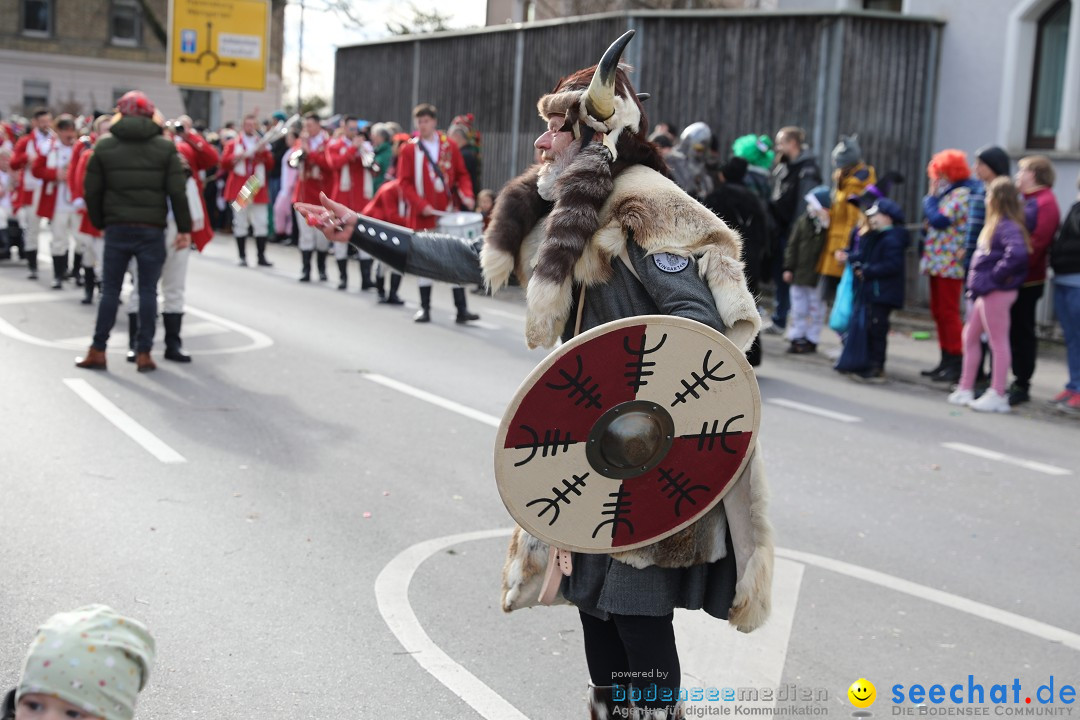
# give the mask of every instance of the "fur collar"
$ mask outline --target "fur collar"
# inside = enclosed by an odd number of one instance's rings
[[[508,243],[495,222],[488,234],[481,259],[486,281],[493,291],[505,286],[512,272],[527,289],[528,303],[527,341],[531,347],[550,347],[556,342],[567,320],[572,302],[572,281],[590,286],[605,283],[611,278],[611,262],[624,251],[628,236],[649,254],[664,252],[697,258],[699,271],[712,291],[730,339],[746,351],[761,327],[755,300],[746,286],[741,259],[741,238],[710,211],[681,190],[673,181],[645,166],[631,166],[614,178],[614,188],[599,210],[599,227],[573,266],[573,277],[556,282],[543,274],[533,275],[545,238],[545,224],[540,216],[543,208],[529,207],[537,221],[518,246]],[[535,185],[535,173],[531,175],[533,189]]]

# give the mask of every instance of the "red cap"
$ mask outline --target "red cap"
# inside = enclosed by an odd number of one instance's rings
[[[117,103],[117,109],[123,116],[132,115],[149,117],[153,117],[156,109],[154,105],[146,95],[139,91],[129,91],[123,95]]]

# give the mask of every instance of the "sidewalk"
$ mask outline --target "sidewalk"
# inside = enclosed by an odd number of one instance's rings
[[[943,404],[951,386],[947,383],[934,382],[920,375],[920,371],[937,365],[940,359],[940,352],[932,320],[909,313],[894,313],[891,322],[892,330],[889,335],[886,371],[888,381],[883,387],[914,384],[939,390]],[[1064,345],[1045,341],[1040,343],[1036,367],[1030,391],[1032,400],[1013,408],[1014,415],[1080,423],[1080,416],[1067,414],[1050,405],[1049,401],[1063,389],[1068,378]],[[838,335],[827,327],[823,332],[817,353],[806,355],[785,355],[789,343],[780,336],[763,331],[761,336],[765,353],[763,368],[774,362],[807,363],[820,366],[822,372],[833,372],[832,367],[835,361],[829,357],[838,355],[841,346]],[[930,340],[913,340],[912,332],[929,331]],[[859,384],[851,381],[853,388]]]

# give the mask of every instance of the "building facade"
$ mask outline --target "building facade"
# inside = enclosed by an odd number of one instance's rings
[[[123,93],[135,89],[145,92],[168,118],[187,112],[197,120],[233,120],[254,109],[265,115],[280,107],[282,89],[281,77],[284,23],[284,1],[266,0],[272,4],[270,59],[264,92],[220,91],[217,108],[210,108],[211,92],[183,89],[168,83],[166,47],[169,0],[5,0],[0,3],[0,115],[25,114],[39,105],[57,112],[87,113],[109,111]]]

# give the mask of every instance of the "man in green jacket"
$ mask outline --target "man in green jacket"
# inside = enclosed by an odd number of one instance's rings
[[[143,373],[157,368],[150,356],[156,324],[157,306],[157,286],[166,256],[164,236],[168,214],[172,212],[178,231],[176,242],[178,250],[190,246],[191,219],[186,191],[188,173],[173,143],[162,136],[162,127],[155,120],[155,106],[142,92],[130,91],[116,105],[121,118],[111,126],[111,133],[99,139],[88,162],[84,187],[84,195],[88,217],[93,225],[104,230],[105,247],[103,261],[102,292],[92,345],[85,356],[75,359],[78,367],[90,369],[106,369],[106,345],[116,319],[124,274],[133,256],[137,262],[140,304],[138,337],[135,345],[137,370]]]

